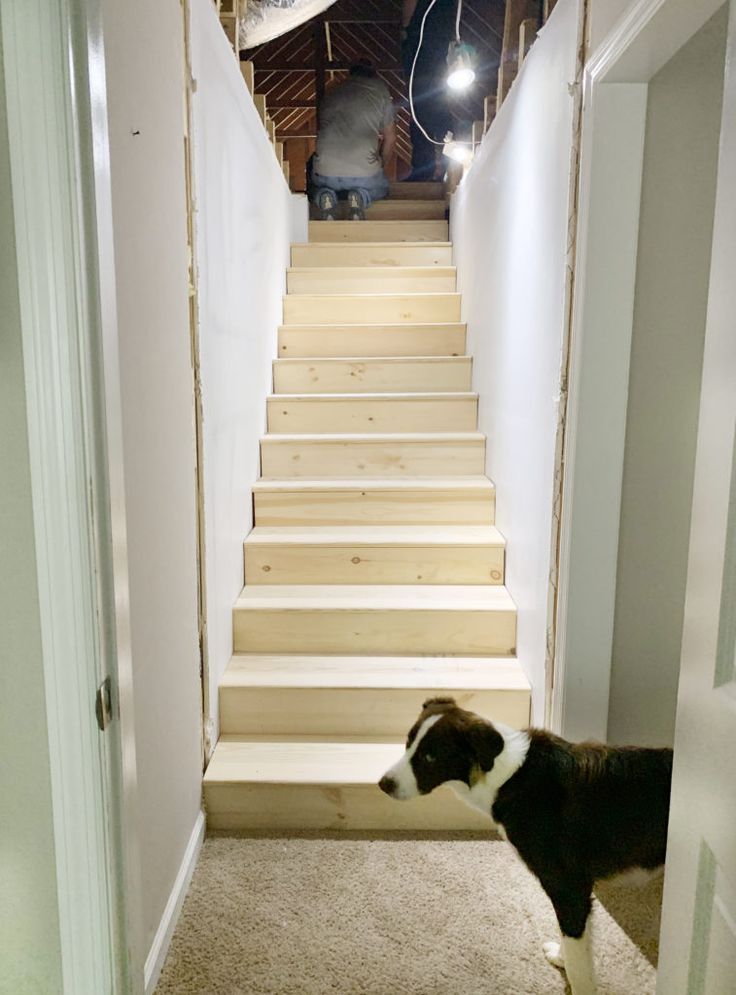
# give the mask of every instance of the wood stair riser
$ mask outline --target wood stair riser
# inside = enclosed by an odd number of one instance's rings
[[[370,205],[365,214],[367,221],[391,220],[442,220],[446,218],[447,206],[442,199],[423,200],[404,198],[378,200]]]
[[[353,222],[347,221],[309,221],[309,242],[417,242],[426,241],[431,242],[448,241],[449,231],[448,221],[442,220],[381,221],[366,220]]]
[[[335,653],[369,655],[386,653],[508,656],[514,654],[516,638],[516,611],[379,609],[375,610],[345,609],[280,609],[235,607],[233,615],[233,652],[264,653]]]
[[[456,273],[453,267],[392,267],[388,268],[368,267],[351,267],[346,264],[332,268],[323,267],[290,269],[287,273],[287,294],[359,294],[374,293],[378,294],[429,293],[456,292]]]
[[[370,267],[429,266],[444,267],[453,265],[452,248],[451,243],[388,243],[366,242],[349,244],[336,242],[328,243],[308,243],[291,246],[291,265],[295,267],[319,267],[352,266]]]
[[[414,325],[347,325],[337,326],[321,325],[281,326],[278,335],[278,354],[280,358],[319,357],[331,358],[340,357],[409,357],[432,356],[464,356],[466,345],[466,325],[459,323],[425,323]]]
[[[249,545],[246,540],[244,551],[246,584],[431,584],[496,585],[504,583],[504,550],[502,546],[461,546],[455,545],[418,547],[414,545],[325,545],[309,544]]]
[[[493,690],[451,691],[429,686],[423,689],[371,688],[238,688],[220,687],[220,725],[222,734],[233,734],[395,736],[400,739],[406,735],[420,713],[424,701],[431,697],[451,693],[462,707],[477,712],[514,727],[525,727],[529,720],[529,690]]]
[[[270,397],[267,402],[267,416],[268,432],[277,434],[360,433],[473,431],[477,425],[477,396],[470,394],[457,396],[445,393],[427,398],[385,395],[380,397],[332,397],[313,395],[302,397]]]
[[[361,223],[392,220],[390,221],[442,220],[446,218],[447,206],[444,200],[436,198],[428,199],[404,198],[376,200],[364,212],[366,221]],[[348,221],[350,209],[346,199],[339,199],[333,214],[338,220],[327,223],[333,224]],[[321,218],[321,212],[316,205],[310,203],[310,216],[317,221]]]
[[[393,200],[402,199],[445,200],[446,194],[444,183],[438,181],[395,181],[390,183],[389,198]]]
[[[470,391],[473,366],[470,357],[416,358],[384,359],[364,359],[360,361],[340,359],[275,360],[273,368],[274,394],[307,393],[368,393],[385,391],[398,392],[446,392]]]
[[[302,294],[285,296],[283,302],[283,325],[325,324],[338,325],[354,322],[358,316],[363,324],[403,323],[458,323],[461,317],[460,294],[449,293],[385,294]]]
[[[209,830],[269,829],[274,830],[385,830],[406,831],[429,830],[456,831],[473,830],[489,832],[491,826],[489,820],[454,797],[449,788],[442,788],[428,796],[405,803],[395,801],[384,794],[377,786],[318,784],[270,784],[243,782],[225,785],[205,783],[204,796]]]
[[[447,486],[430,490],[425,489],[381,490],[374,487],[365,491],[336,487],[331,490],[328,482],[320,489],[313,488],[282,490],[275,487],[269,490],[266,482],[254,492],[255,524],[264,526],[399,525],[431,524],[440,526],[462,523],[472,525],[492,525],[495,519],[495,493],[490,483],[487,490]]]
[[[266,436],[261,443],[262,476],[276,478],[313,477],[390,477],[483,474],[485,459],[485,442],[482,437],[462,442],[451,439],[413,440],[400,436],[395,440],[365,438],[359,442],[348,436],[345,440],[313,437],[301,440],[296,436]]]

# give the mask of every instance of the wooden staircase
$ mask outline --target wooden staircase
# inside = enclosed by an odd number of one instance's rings
[[[485,473],[485,438],[477,430],[477,398],[473,390],[440,185],[393,185],[391,200],[373,205],[365,222],[309,222],[309,244],[293,246],[271,397],[267,400],[267,433],[261,443],[262,476],[254,488],[255,527],[245,541],[245,586],[233,609],[234,655],[220,685],[221,736],[205,776],[205,801],[211,829],[487,829],[487,822],[445,790],[404,805],[381,794],[375,782],[402,751],[405,736],[426,697],[450,692],[464,705],[518,727],[529,722],[530,688],[515,658],[516,608],[504,585],[505,542],[494,525],[495,493]]]

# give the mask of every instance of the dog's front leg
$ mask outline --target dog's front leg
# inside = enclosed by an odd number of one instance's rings
[[[591,905],[590,892],[582,889],[577,892],[568,892],[549,894],[553,902],[562,934],[562,944],[548,943],[544,944],[545,957],[557,967],[564,967],[571,987],[572,995],[595,995],[596,989],[594,974],[590,932],[590,915]]]
[[[573,995],[595,995],[596,990],[590,939],[590,928],[588,920],[582,934],[579,938],[562,935],[562,950],[564,965]]]

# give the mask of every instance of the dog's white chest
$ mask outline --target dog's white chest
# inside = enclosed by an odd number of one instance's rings
[[[470,788],[462,781],[448,782],[455,794],[466,804],[479,811],[488,819],[491,826],[495,828],[503,839],[507,839],[503,826],[494,820],[491,811],[498,790],[495,785],[488,783],[489,779],[486,777]]]
[[[519,769],[524,762],[529,746],[529,735],[525,732],[519,732],[501,725],[496,725],[504,738],[504,748],[496,759],[491,770],[478,777],[471,786],[461,780],[448,782],[460,799],[483,814],[496,829],[503,838],[507,839],[504,827],[493,819],[492,808],[499,790]]]

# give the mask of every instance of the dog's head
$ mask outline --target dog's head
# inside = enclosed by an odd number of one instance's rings
[[[405,755],[384,774],[378,785],[385,793],[398,800],[405,800],[428,793],[440,785],[451,781],[462,782],[470,788],[493,767],[495,759],[504,748],[504,738],[490,722],[458,706],[454,699],[444,697],[427,700],[417,721],[408,734]]]

